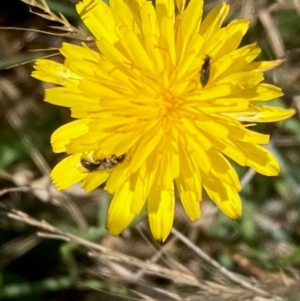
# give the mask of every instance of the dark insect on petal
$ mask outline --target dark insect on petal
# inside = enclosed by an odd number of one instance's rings
[[[200,71],[200,82],[203,88],[204,87],[207,85],[207,84],[209,80],[210,74],[210,58],[207,54],[206,57],[204,59],[202,67]]]

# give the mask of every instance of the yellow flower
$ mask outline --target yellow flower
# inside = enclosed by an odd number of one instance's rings
[[[147,203],[150,228],[155,239],[163,241],[168,237],[173,223],[175,198],[177,193],[190,220],[197,220],[201,214],[199,206],[203,189],[225,214],[231,218],[240,217],[242,210],[238,192],[241,188],[239,179],[228,158],[243,166],[247,166],[264,175],[273,176],[278,174],[279,166],[275,157],[260,145],[269,143],[269,136],[252,131],[248,128],[258,122],[272,122],[285,119],[295,114],[293,109],[286,110],[276,107],[256,105],[282,96],[280,88],[263,82],[263,72],[276,67],[282,61],[254,62],[260,51],[255,43],[238,48],[249,26],[248,19],[239,19],[231,22],[225,27],[221,27],[229,9],[229,4],[223,3],[214,8],[202,22],[203,0],[191,0],[187,7],[179,0],[175,9],[173,0],[157,0],[155,8],[150,1],[138,0],[110,0],[110,6],[99,0],[84,0],[77,5],[77,12],[96,40],[94,49],[84,44],[77,46],[65,43],[60,50],[65,59],[64,64],[42,59],[37,60],[33,76],[38,79],[60,85],[46,90],[45,101],[70,108],[73,117],[77,120],[63,126],[54,132],[51,140],[54,152],[65,152],[70,155],[58,164],[50,174],[58,189],[64,189],[80,181],[87,192],[106,182],[105,189],[114,196],[109,209],[107,226],[112,235],[117,235],[128,226]]]

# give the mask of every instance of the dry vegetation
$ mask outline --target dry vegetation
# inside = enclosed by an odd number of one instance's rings
[[[300,121],[298,115],[283,123],[260,126],[259,131],[273,134],[270,147],[281,163],[282,171],[279,177],[269,178],[257,175],[251,170],[243,170],[238,167],[244,188],[242,192],[244,211],[242,220],[233,221],[223,216],[211,202],[204,200],[202,206],[203,216],[198,222],[189,223],[179,204],[176,209],[176,221],[171,235],[165,244],[155,243],[149,234],[147,221],[144,215],[130,228],[118,237],[109,236],[105,228],[105,219],[110,197],[100,188],[87,196],[78,185],[64,193],[55,190],[49,180],[49,171],[61,157],[52,153],[48,139],[55,128],[70,120],[67,109],[55,107],[42,101],[44,85],[30,77],[34,57],[49,56],[60,61],[57,51],[63,41],[78,43],[83,40],[92,42],[92,38],[85,32],[74,10],[74,1],[48,0],[50,10],[45,2],[10,0],[0,10],[0,66],[1,70],[0,85],[0,146],[0,267],[1,271],[0,300],[88,300],[251,300],[255,301],[278,300],[300,301],[300,149]],[[245,17],[251,19],[252,27],[244,42],[257,41],[263,50],[261,59],[286,58],[283,65],[267,75],[267,79],[283,88],[286,96],[275,101],[281,106],[298,108],[300,100],[300,0],[230,0],[232,8],[230,18]],[[206,1],[207,10],[220,1]]]

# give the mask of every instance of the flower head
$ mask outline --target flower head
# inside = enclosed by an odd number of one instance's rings
[[[158,0],[155,7],[150,0],[111,0],[109,6],[100,0],[84,0],[77,5],[77,11],[85,24],[95,38],[95,50],[84,44],[77,46],[65,43],[60,50],[65,59],[64,64],[42,59],[37,60],[33,76],[41,80],[60,85],[46,90],[45,101],[70,108],[75,121],[61,127],[53,133],[51,140],[54,152],[65,152],[70,155],[58,164],[50,174],[58,189],[64,189],[80,181],[87,192],[106,182],[105,189],[114,196],[110,205],[107,226],[110,232],[116,235],[126,228],[147,204],[150,227],[155,239],[164,241],[169,234],[173,223],[175,196],[177,192],[185,211],[191,220],[197,220],[201,214],[199,205],[203,187],[209,196],[228,217],[236,218],[241,215],[242,207],[238,192],[242,189],[238,177],[228,159],[268,176],[278,175],[279,167],[275,157],[260,145],[269,143],[269,136],[258,133],[248,128],[255,123],[280,121],[289,117],[295,112],[275,107],[257,105],[283,95],[278,87],[263,82],[263,72],[276,67],[281,61],[254,61],[261,51],[255,43],[238,48],[249,26],[248,19],[238,19],[222,27],[223,22],[229,10],[229,5],[225,3],[218,5],[202,20],[203,0],[191,0],[185,9],[183,2],[178,1],[176,10],[173,0]]]

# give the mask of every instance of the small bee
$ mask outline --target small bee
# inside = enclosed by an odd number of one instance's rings
[[[206,55],[206,57],[204,59],[200,72],[200,82],[203,88],[204,87],[207,85],[207,84],[209,80],[210,74],[210,66],[211,68],[210,61],[210,56]]]
[[[125,155],[117,156],[113,155],[109,158],[104,158],[99,160],[93,161],[89,158],[83,157],[81,159],[81,164],[88,172],[92,172],[98,170],[108,170],[112,169],[119,163],[123,162],[125,157]]]
[[[117,164],[123,162],[125,155],[118,156],[112,155],[111,158],[105,158],[101,160],[101,165],[103,168],[104,169],[110,169],[114,168]]]

